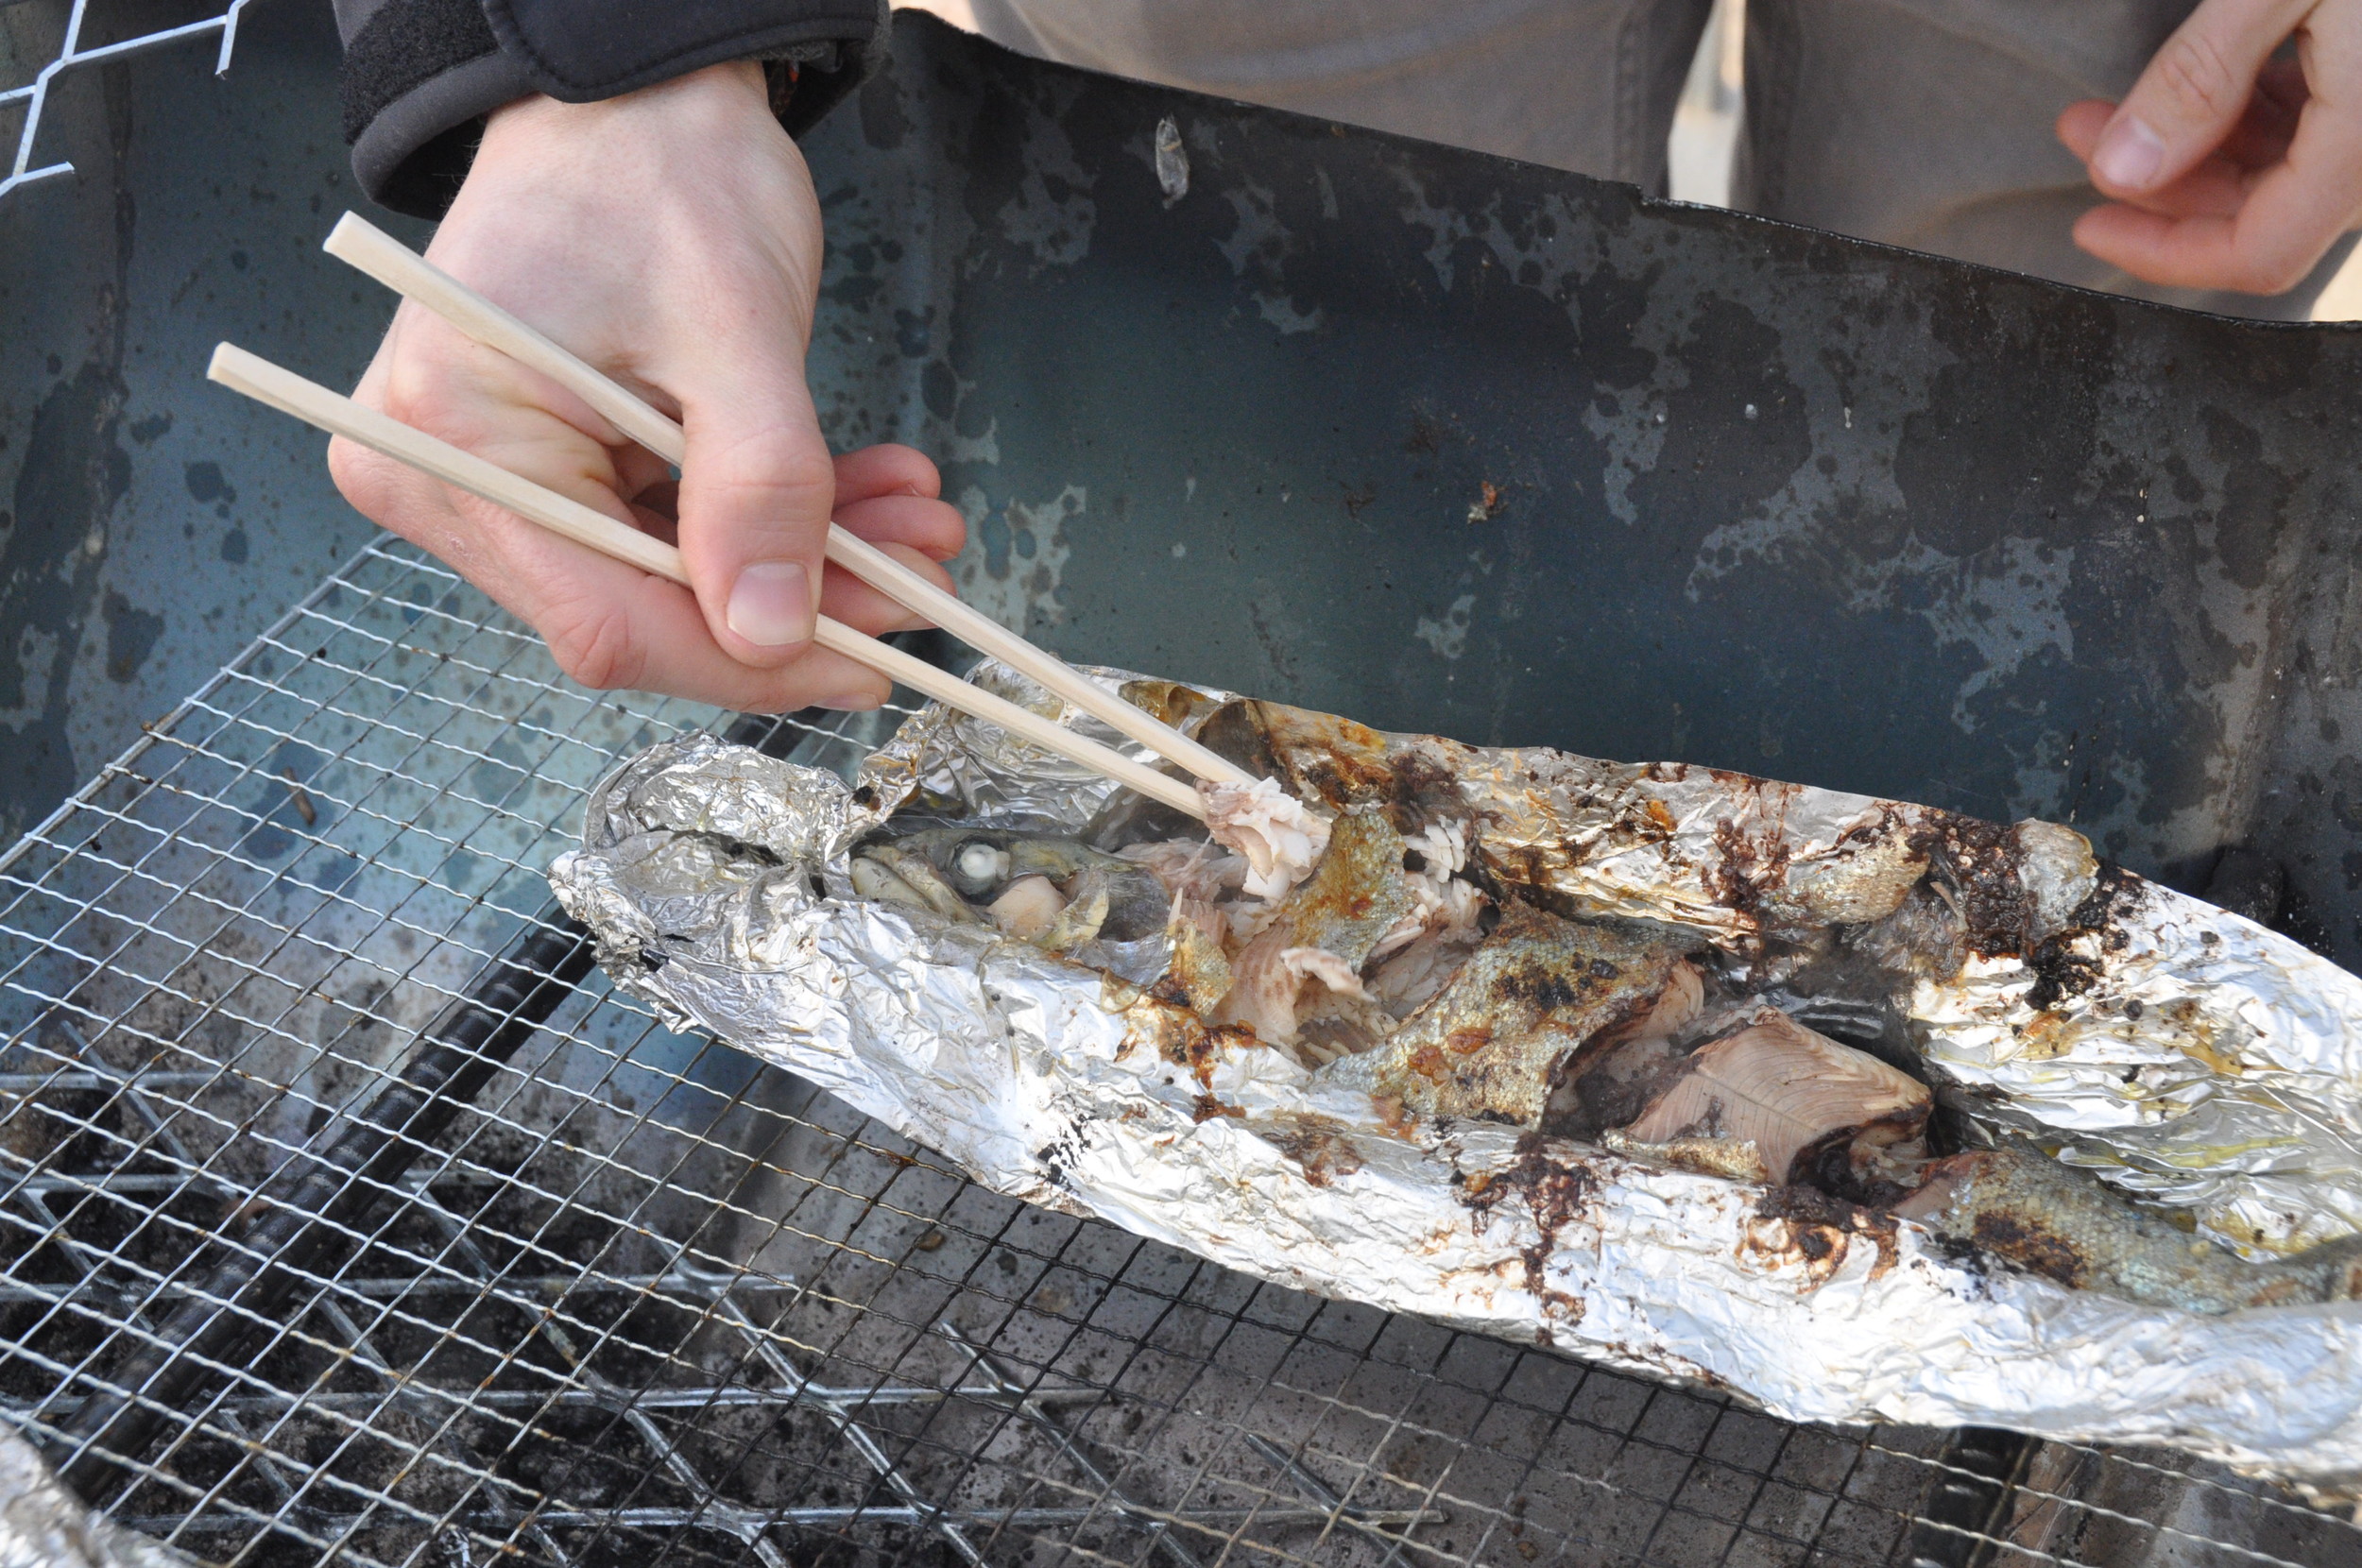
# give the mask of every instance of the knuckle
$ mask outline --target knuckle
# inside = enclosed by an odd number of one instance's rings
[[[696,456],[707,471],[732,482],[834,486],[835,463],[824,439],[812,420],[767,409],[764,416],[711,437]],[[775,406],[787,401],[796,389],[780,383],[764,401]]]
[[[391,473],[387,462],[368,449],[340,437],[331,441],[326,458],[331,479],[340,494],[359,514],[383,524],[399,510],[398,477]]]
[[[2186,31],[2175,34],[2160,50],[2153,63],[2157,80],[2177,102],[2212,119],[2228,118],[2244,109],[2252,84],[2241,78],[2217,43],[2201,32]]]
[[[554,657],[568,677],[588,689],[608,690],[634,688],[642,680],[647,663],[647,651],[635,631],[627,611],[617,605],[560,604],[544,612],[542,633]]]

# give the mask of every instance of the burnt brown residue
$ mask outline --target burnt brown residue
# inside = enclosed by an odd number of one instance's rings
[[[1870,1274],[1874,1280],[1884,1276],[1897,1262],[1899,1223],[1891,1214],[1856,1203],[1803,1185],[1770,1187],[1757,1202],[1755,1213],[1759,1219],[1785,1222],[1800,1259],[1810,1266],[1842,1251],[1852,1236],[1859,1236],[1873,1244],[1878,1255]]]
[[[1949,890],[1970,952],[1982,957],[2023,957],[2028,949],[2035,912],[2018,875],[2016,843],[2009,827],[1948,813],[1930,813],[1926,847],[1935,870]]]
[[[1136,1044],[1147,1043],[1160,1059],[1188,1070],[1201,1089],[1210,1089],[1212,1072],[1225,1050],[1243,1048],[1262,1048],[1252,1030],[1240,1025],[1208,1025],[1182,1001],[1160,985],[1143,996],[1125,1011],[1129,1023],[1127,1037],[1118,1056],[1128,1055]]]
[[[1200,1125],[1217,1117],[1243,1118],[1246,1114],[1241,1107],[1223,1101],[1209,1093],[1197,1096],[1192,1106],[1192,1122]]]
[[[1714,827],[1715,862],[1705,875],[1708,887],[1720,902],[1748,922],[1758,938],[1772,919],[1772,906],[1785,888],[1791,851],[1784,835],[1776,831],[1760,838],[1752,838],[1738,822],[1726,818]]]
[[[1363,1167],[1363,1162],[1353,1143],[1333,1121],[1313,1116],[1292,1116],[1254,1123],[1253,1130],[1287,1158],[1299,1165],[1308,1183],[1317,1187],[1328,1187],[1337,1177],[1350,1175]]]
[[[1517,1160],[1504,1170],[1470,1176],[1458,1185],[1460,1201],[1475,1214],[1480,1234],[1495,1207],[1513,1192],[1522,1199],[1540,1235],[1533,1243],[1520,1250],[1527,1287],[1545,1306],[1578,1321],[1584,1307],[1580,1299],[1547,1287],[1547,1265],[1560,1231],[1588,1206],[1597,1192],[1598,1179],[1588,1165],[1554,1152],[1551,1142],[1531,1134],[1519,1141]]]
[[[1257,703],[1254,712],[1284,782],[1298,795],[1318,798],[1338,810],[1359,806],[1379,806],[1399,832],[1414,832],[1440,814],[1464,813],[1455,759],[1467,748],[1424,737],[1396,743],[1381,732],[1337,717],[1275,704]]]
[[[1063,1188],[1068,1185],[1068,1172],[1087,1147],[1087,1133],[1080,1123],[1070,1123],[1047,1143],[1036,1150],[1035,1156],[1042,1170],[1044,1178],[1051,1185]]]
[[[1980,1211],[1975,1217],[1971,1237],[1980,1249],[2021,1268],[2073,1288],[2085,1286],[2091,1270],[2081,1252],[2071,1240],[2021,1215]]]
[[[2028,999],[2037,1010],[2087,986],[2097,978],[2091,963],[2069,950],[2078,938],[2100,932],[2103,948],[2138,880],[2118,867],[2102,862],[2093,890],[2072,914],[2064,930],[2046,934],[2038,929],[2039,912],[2020,875],[2026,853],[2014,827],[1931,810],[1914,847],[1925,849],[1960,918],[1963,941],[1974,955],[1990,958],[2019,958],[2033,963],[2038,972],[2037,996]],[[2114,946],[2122,946],[2123,934],[2117,929]]]
[[[2036,979],[2026,998],[2028,1006],[2039,1012],[2048,1010],[2063,998],[2086,992],[2100,980],[2105,956],[2123,950],[2129,940],[2122,924],[2138,896],[2139,878],[2116,865],[2102,861],[2093,890],[2070,916],[2068,927],[2040,942],[2027,958]],[[2097,945],[2100,957],[2085,951]]]

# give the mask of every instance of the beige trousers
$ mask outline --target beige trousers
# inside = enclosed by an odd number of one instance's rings
[[[2060,110],[2080,97],[2120,97],[2194,0],[1747,0],[1745,121],[1733,199],[1736,206],[1781,219],[2087,286],[2236,315],[2302,320],[2347,249],[2342,244],[2300,288],[2275,298],[2154,288],[2078,251],[2068,234],[2075,216],[2098,200],[2050,128]],[[979,27],[999,42],[1038,56],[1665,190],[1667,138],[1674,107],[1707,17],[1711,0],[972,0]]]

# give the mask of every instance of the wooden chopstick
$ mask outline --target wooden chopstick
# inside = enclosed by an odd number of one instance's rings
[[[214,350],[208,378],[324,430],[351,439],[641,570],[687,587],[688,579],[677,548],[293,373],[225,342]],[[1203,821],[1206,809],[1192,787],[824,616],[819,618],[814,639],[820,646],[868,666],[943,703],[987,721]]]
[[[508,355],[573,391],[635,442],[677,467],[686,457],[682,427],[554,341],[478,295],[355,213],[346,212],[323,245],[326,251],[439,315],[472,340]],[[899,604],[1035,680],[1044,688],[1201,778],[1215,782],[1252,784],[1255,775],[1142,710],[935,586],[841,526],[830,524],[826,556]]]

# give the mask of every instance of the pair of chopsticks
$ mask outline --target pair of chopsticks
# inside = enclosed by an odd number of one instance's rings
[[[338,436],[344,436],[630,565],[686,587],[688,580],[677,548],[224,342],[209,364],[209,378]],[[563,384],[639,444],[677,468],[686,454],[683,428],[563,348],[471,290],[354,213],[345,213],[324,245],[327,251],[444,318],[460,332]],[[1255,776],[1124,700],[933,585],[841,526],[830,524],[826,557],[911,610],[1014,668],[1053,693],[1203,780],[1247,785]],[[827,617],[817,617],[814,642],[964,712],[988,721],[1202,821],[1206,810],[1191,787]]]

